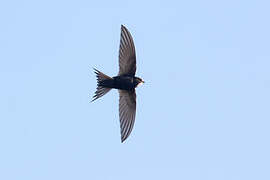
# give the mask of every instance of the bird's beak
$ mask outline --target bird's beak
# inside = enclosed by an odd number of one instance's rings
[[[138,86],[143,84],[145,82],[142,80],[141,79],[138,85]]]

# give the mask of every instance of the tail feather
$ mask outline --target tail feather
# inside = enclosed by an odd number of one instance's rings
[[[112,78],[106,75],[98,70],[94,68],[93,68],[97,78],[98,83],[101,81],[105,80],[112,79]]]
[[[111,80],[112,78],[108,76],[94,68],[94,71],[96,75],[97,79],[97,87],[94,97],[93,95],[93,100],[90,102],[92,102],[101,97],[107,93],[112,89],[110,88],[106,88],[108,87],[101,86],[102,82],[104,82],[106,80]]]

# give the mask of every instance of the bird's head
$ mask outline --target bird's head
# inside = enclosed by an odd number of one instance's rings
[[[136,87],[139,85],[143,84],[144,82],[141,78],[137,77],[135,77]]]

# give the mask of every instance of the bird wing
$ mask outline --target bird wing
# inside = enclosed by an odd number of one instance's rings
[[[124,142],[130,134],[133,128],[135,120],[136,110],[136,95],[135,90],[131,91],[121,90],[119,90],[119,115],[120,121],[121,137],[121,141]]]
[[[119,57],[119,71],[118,75],[126,75],[135,76],[136,68],[136,56],[134,43],[132,37],[130,33],[125,26],[121,25],[121,36],[120,40]]]

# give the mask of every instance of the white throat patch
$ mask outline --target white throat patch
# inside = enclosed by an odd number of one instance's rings
[[[143,82],[141,82],[136,86],[139,86],[143,84]]]

